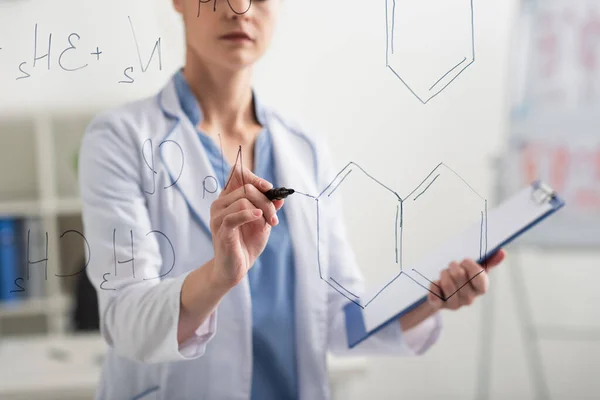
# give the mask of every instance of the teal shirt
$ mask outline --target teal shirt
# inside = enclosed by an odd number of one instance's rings
[[[252,316],[253,366],[251,398],[255,400],[298,399],[298,384],[296,358],[295,319],[295,297],[294,254],[287,220],[284,212],[278,211],[279,224],[273,227],[266,247],[248,273],[252,303]],[[264,126],[261,107],[254,101],[255,113],[263,128],[258,137],[255,146],[255,174],[267,180],[277,187],[271,134]],[[197,127],[202,117],[200,108],[183,75],[180,70],[175,77],[176,90],[183,110],[193,125]],[[223,158],[219,146],[207,135],[199,131],[198,136],[206,151],[222,188],[225,186],[231,167]]]

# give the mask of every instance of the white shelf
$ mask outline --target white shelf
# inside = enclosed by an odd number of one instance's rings
[[[0,202],[0,215],[4,216],[13,217],[26,217],[39,216],[41,212],[41,206],[39,201],[33,200],[26,200],[22,201],[10,201]]]
[[[81,199],[74,197],[69,198],[62,198],[54,201],[52,200],[41,201],[35,200],[11,201],[0,202],[0,215],[10,217],[35,217],[47,215],[52,216],[56,216],[77,215],[81,213],[82,205]]]
[[[25,399],[29,400],[54,399],[68,400],[93,398],[100,379],[102,365],[101,362],[108,346],[98,333],[60,336],[53,335],[43,336],[39,335],[22,338],[14,337],[0,339],[0,373],[2,380],[0,387],[0,398],[7,400]]]
[[[9,302],[0,302],[0,318],[13,317],[20,317],[40,315],[51,315],[57,313],[64,313],[68,311],[72,304],[72,301],[69,296],[63,295],[62,294],[49,297],[31,298]]]

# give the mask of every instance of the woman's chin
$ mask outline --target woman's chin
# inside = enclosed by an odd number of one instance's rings
[[[255,62],[256,62],[256,58],[241,54],[233,54],[222,61],[222,65],[227,69],[233,71],[240,71],[252,67]]]

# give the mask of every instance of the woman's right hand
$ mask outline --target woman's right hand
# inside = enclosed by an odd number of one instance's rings
[[[254,175],[250,170],[243,167],[243,176],[240,168],[234,168],[229,178],[228,183],[219,196],[211,205],[210,216],[210,227],[213,239],[214,255],[214,277],[219,284],[228,287],[233,287],[239,283],[265,248],[270,235],[271,227],[279,223],[276,213],[284,204],[284,200],[271,201],[263,194],[274,186],[271,183]]]

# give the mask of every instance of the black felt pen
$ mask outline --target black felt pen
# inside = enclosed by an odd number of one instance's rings
[[[273,188],[265,192],[264,193],[267,198],[272,201],[275,200],[279,200],[284,199],[295,192],[294,189],[284,188],[286,187],[281,187],[279,188]]]

